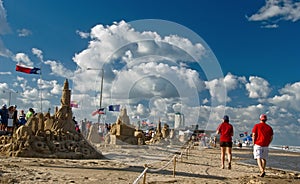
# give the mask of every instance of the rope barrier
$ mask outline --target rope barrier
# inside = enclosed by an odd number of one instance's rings
[[[153,170],[155,169],[149,169],[150,172],[158,172],[164,169],[175,159],[176,155],[174,155],[170,161],[162,167],[158,169]]]
[[[158,172],[164,169],[168,166],[169,166],[172,161],[173,161],[173,177],[175,177],[176,165],[176,157],[178,156],[174,155],[170,161],[167,161],[169,162],[160,168],[158,169],[150,169],[147,164],[144,165],[145,169],[143,171],[136,179],[133,183],[134,184],[138,184],[138,183],[144,175],[143,181],[143,184],[147,183],[146,182],[146,174],[148,170],[151,172]],[[189,145],[185,150],[181,151],[180,157],[181,159],[181,163],[182,161],[182,157],[184,152],[186,152],[187,158],[188,160],[189,150],[190,149],[192,148]]]
[[[133,184],[137,184],[142,177],[144,176],[143,184],[145,184],[146,178],[146,173],[148,169],[147,165],[145,165],[146,168],[144,170],[133,183]]]

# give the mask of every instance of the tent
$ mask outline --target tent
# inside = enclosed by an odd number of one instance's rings
[[[243,137],[243,141],[252,141],[252,137],[248,135],[248,137],[247,135],[244,139]]]

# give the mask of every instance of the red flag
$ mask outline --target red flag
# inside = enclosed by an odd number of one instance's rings
[[[105,108],[101,108],[99,109],[95,110],[97,111],[92,112],[92,116],[95,116],[97,114],[105,114],[104,109],[105,111]]]
[[[78,108],[78,104],[77,101],[71,101],[70,106],[74,108]]]
[[[40,68],[32,67],[34,68],[22,66],[18,65],[16,65],[16,71],[25,73],[30,74],[40,74],[37,72],[41,69]]]

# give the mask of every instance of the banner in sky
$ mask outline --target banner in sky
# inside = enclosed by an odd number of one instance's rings
[[[97,111],[92,112],[92,116],[94,116],[98,114],[105,114],[105,108],[101,108],[99,109],[95,110]]]
[[[120,105],[109,105],[108,109],[109,107],[109,111],[120,111]]]
[[[79,105],[78,105],[77,101],[71,101],[70,106],[74,108],[78,108]]]
[[[25,73],[30,74],[40,74],[40,68],[33,67],[32,69],[32,67],[28,67],[19,65],[16,65],[16,71]]]

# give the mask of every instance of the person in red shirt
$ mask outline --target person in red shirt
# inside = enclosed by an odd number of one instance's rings
[[[272,142],[273,138],[273,131],[272,127],[267,124],[266,125],[267,117],[264,113],[260,117],[260,123],[254,125],[252,132],[252,137],[254,144],[253,151],[254,159],[256,159],[260,172],[260,176],[263,177],[265,176],[266,160],[268,156],[268,147],[271,142]]]
[[[216,134],[220,134],[220,138],[221,156],[221,168],[224,169],[225,156],[225,152],[227,152],[228,165],[228,169],[231,169],[232,151],[232,141],[233,131],[233,127],[229,122],[229,118],[226,114],[223,118],[223,122],[219,125],[217,129]]]

